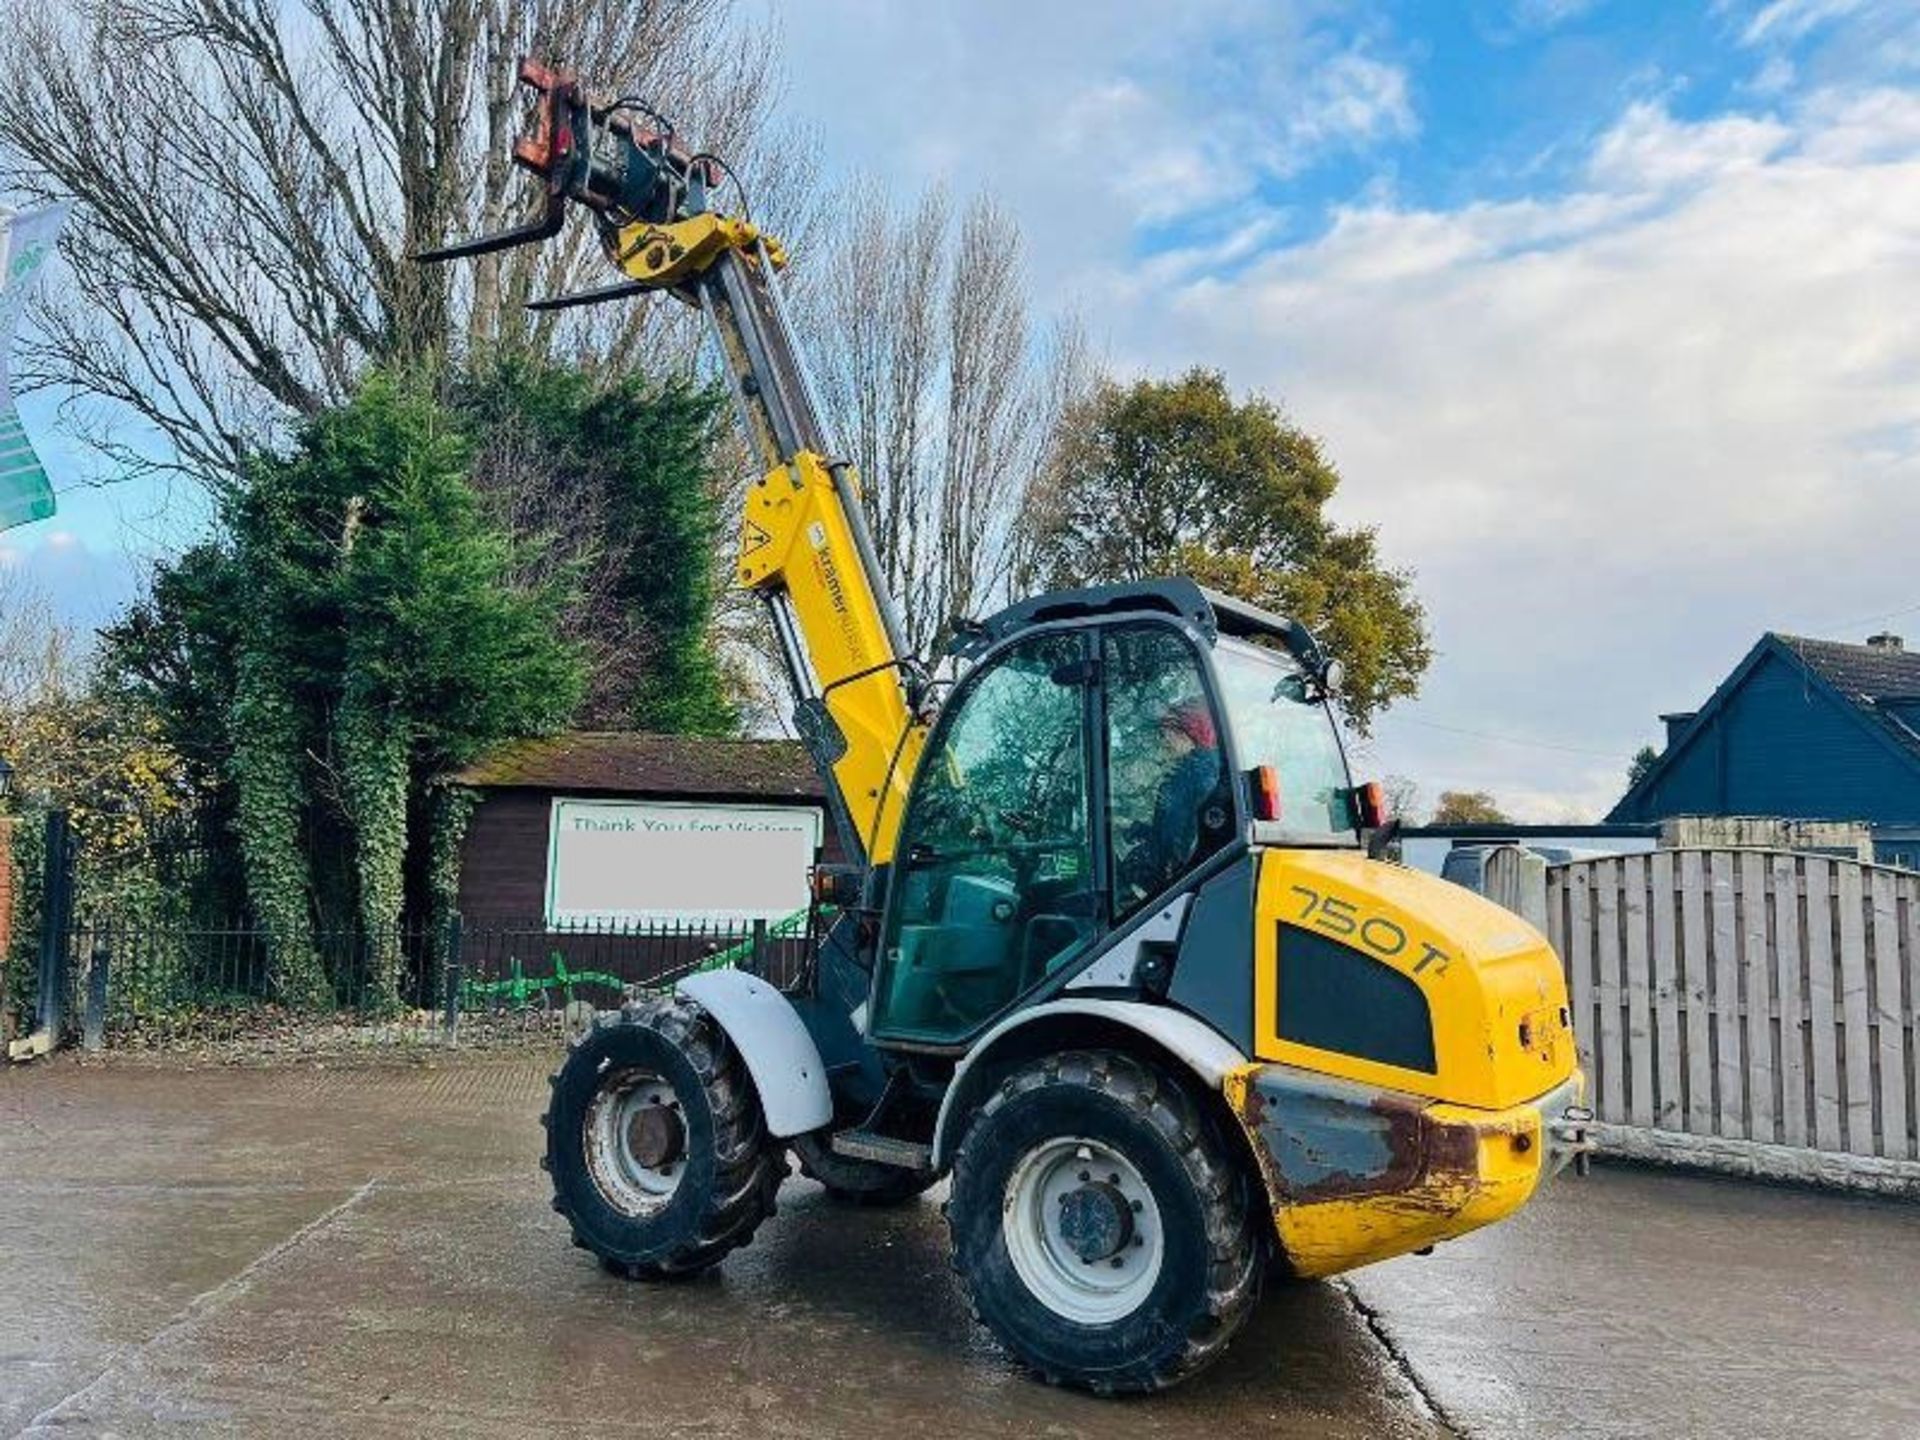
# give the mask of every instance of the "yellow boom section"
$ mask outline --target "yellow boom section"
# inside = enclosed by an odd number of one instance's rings
[[[827,461],[821,427],[786,320],[775,273],[787,262],[780,243],[741,217],[708,212],[665,223],[636,221],[605,237],[609,258],[639,287],[665,290],[702,310],[712,325],[739,409],[743,435],[766,474],[749,491],[742,518],[736,580],[766,600],[796,695],[796,721],[830,782],[850,857],[875,865],[889,861],[925,731],[916,719],[902,628],[884,588],[852,466]]]
[[[551,239],[562,231],[571,203],[592,210],[602,251],[624,277],[622,283],[531,302],[529,308],[545,312],[662,291],[702,313],[716,338],[744,437],[761,478],[746,504],[737,574],[765,605],[794,697],[794,723],[824,780],[829,808],[846,862],[875,864],[888,860],[924,735],[917,719],[931,688],[885,582],[853,467],[834,460],[789,323],[778,276],[788,261],[781,243],[751,222],[737,176],[714,154],[691,153],[676,141],[671,123],[634,96],[595,102],[572,74],[523,58],[517,78],[538,96],[529,130],[514,147],[514,160],[544,180],[543,210],[528,223],[420,253],[427,261],[473,257]],[[717,208],[717,192],[727,179],[739,190],[740,214]]]
[[[779,588],[788,597],[827,711],[846,743],[832,770],[872,864],[886,863],[892,854],[904,803],[924,739],[925,729],[909,714],[880,610],[832,476],[819,456],[805,450],[754,484],[746,500],[740,540],[738,580],[745,589]]]

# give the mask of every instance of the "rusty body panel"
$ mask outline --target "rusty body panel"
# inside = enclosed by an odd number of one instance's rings
[[[1222,1091],[1250,1144],[1273,1212],[1275,1240],[1291,1269],[1305,1277],[1334,1274],[1452,1238],[1510,1215],[1583,1143],[1573,1120],[1583,1093],[1561,964],[1542,935],[1523,919],[1457,886],[1355,853],[1275,848],[1260,853],[1254,908],[1253,1053],[1248,1063],[1224,1077]]]
[[[1276,1240],[1291,1270],[1302,1276],[1325,1276],[1431,1245],[1503,1218],[1521,1206],[1567,1157],[1550,1143],[1550,1123],[1582,1098],[1583,1078],[1577,1074],[1535,1101],[1494,1111],[1448,1104],[1281,1065],[1252,1064],[1228,1074],[1222,1091],[1254,1150],[1274,1216]]]

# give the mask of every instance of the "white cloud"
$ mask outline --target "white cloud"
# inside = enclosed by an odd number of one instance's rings
[[[1117,287],[1138,318],[1127,344],[1134,362],[1155,370],[1204,358],[1242,384],[1275,393],[1328,442],[1348,481],[1337,504],[1349,518],[1380,523],[1390,553],[1417,566],[1442,654],[1422,703],[1382,727],[1382,767],[1416,774],[1429,790],[1460,785],[1505,791],[1542,816],[1614,798],[1627,755],[1653,732],[1655,711],[1698,702],[1762,629],[1860,613],[1912,599],[1912,537],[1920,533],[1920,460],[1911,419],[1920,409],[1920,160],[1914,96],[1836,93],[1816,97],[1788,118],[1728,116],[1689,125],[1652,106],[1633,106],[1594,148],[1590,189],[1563,197],[1431,211],[1379,207],[1345,213],[1320,241],[1276,252],[1232,277],[1191,280],[1168,290]],[[1420,716],[1497,736],[1620,752],[1620,766],[1419,728]]]
[[[1862,91],[1830,92],[1813,97],[1807,108],[1809,131],[1803,150],[1804,158],[1829,164],[1845,165],[1879,161],[1896,161],[1920,151],[1920,92],[1889,88]]]
[[[1798,68],[1783,55],[1776,54],[1768,57],[1759,70],[1747,84],[1747,88],[1754,94],[1767,97],[1782,95],[1792,88],[1798,77]]]
[[[1380,61],[1355,49],[1335,54],[1316,70],[1304,102],[1288,129],[1294,149],[1304,158],[1332,145],[1362,145],[1379,139],[1412,136],[1418,128],[1408,91],[1408,76],[1402,67]]]
[[[1860,12],[1866,0],[1771,0],[1753,15],[1741,33],[1741,42],[1746,45],[1789,42],[1803,38],[1825,23]]]
[[[1089,257],[1125,254],[1143,227],[1197,226],[1218,240],[1251,210],[1266,209],[1259,192],[1330,157],[1367,153],[1417,134],[1419,122],[1407,72],[1382,43],[1316,26],[1317,0],[1197,0],[1173,8],[1153,0],[984,0],[950,13],[923,6],[875,6],[863,0],[815,0],[805,24],[790,23],[785,47],[797,81],[791,110],[820,132],[828,152],[907,187],[943,179],[960,195],[987,188],[1022,219],[1038,290],[1073,289]]]
[[[1732,169],[1763,164],[1793,139],[1786,125],[1770,118],[1733,115],[1690,125],[1673,120],[1659,103],[1642,101],[1631,106],[1622,120],[1603,137],[1587,166],[1590,181],[1603,188],[1621,190],[1664,189],[1724,175]]]
[[[1532,31],[1550,30],[1586,15],[1595,8],[1597,0],[1515,0],[1512,10],[1512,17],[1515,23],[1524,29]]]

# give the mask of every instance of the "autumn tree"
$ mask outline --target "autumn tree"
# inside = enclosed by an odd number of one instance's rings
[[[129,704],[102,680],[92,652],[72,626],[61,619],[49,597],[28,576],[0,565],[0,755],[15,767],[14,787],[21,805],[68,809],[76,838],[89,858],[103,860],[141,848],[154,828],[193,800],[196,788],[180,754],[159,735],[149,712]]]
[[[858,467],[885,582],[899,602],[911,647],[931,654],[953,618],[981,613],[1005,602],[1020,576],[1025,532],[1019,522],[1051,453],[1061,415],[1087,381],[1085,341],[1069,319],[1042,333],[1030,312],[1019,227],[989,199],[976,199],[956,213],[945,192],[935,187],[905,207],[872,182],[854,186],[837,208],[864,217],[814,270],[799,264],[800,311],[829,432]]]
[[[1363,733],[1380,709],[1414,694],[1432,655],[1423,610],[1413,592],[1411,574],[1383,563],[1372,527],[1340,527],[1324,514],[1340,478],[1319,443],[1259,395],[1236,401],[1218,372],[1196,369],[1174,380],[1100,385],[1067,411],[1058,443],[1030,510],[1032,571],[1047,586],[1086,585],[1176,573],[1306,622],[1317,630],[1346,671],[1340,701],[1349,719]]]
[[[646,98],[743,173],[761,176],[755,213],[787,219],[783,198],[805,193],[805,156],[764,128],[776,57],[770,32],[743,21],[731,0],[298,0],[76,0],[61,6],[8,6],[0,23],[0,182],[18,203],[74,198],[79,208],[62,241],[70,299],[41,308],[16,375],[27,384],[58,384],[111,403],[161,440],[130,453],[109,431],[95,436],[114,455],[136,460],[159,453],[204,481],[229,480],[264,439],[283,439],[295,423],[347,400],[368,368],[489,355],[561,356],[594,369],[685,367],[692,344],[659,345],[659,326],[687,326],[689,318],[667,303],[529,315],[526,300],[604,283],[606,267],[591,226],[576,223],[559,240],[458,265],[420,265],[414,252],[518,222],[528,206],[526,179],[509,161],[523,118],[513,68],[520,53],[586,66],[589,84]]]
[[[1429,823],[1436,825],[1511,824],[1510,818],[1500,807],[1488,792],[1447,790],[1440,793]]]
[[[15,924],[10,952],[0,948],[0,1033],[6,1033],[12,1006],[24,1004],[32,989],[38,931],[44,812],[55,807],[67,813],[81,863],[76,869],[78,913],[87,914],[102,906],[142,905],[149,916],[161,910],[168,878],[158,871],[151,842],[172,827],[201,798],[191,769],[161,733],[152,713],[106,681],[94,653],[59,615],[46,592],[23,571],[0,565],[0,755],[15,767],[12,797],[0,804],[21,816],[14,833]]]

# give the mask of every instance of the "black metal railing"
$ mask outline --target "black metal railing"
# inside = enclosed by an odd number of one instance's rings
[[[781,922],[611,924],[555,928],[541,921],[463,920],[377,932],[349,928],[286,935],[252,925],[161,925],[100,920],[74,922],[54,938],[64,1013],[55,1026],[91,1046],[163,1048],[224,1043],[305,1046],[324,1041],[355,1044],[479,1042],[564,1034],[635,990],[662,989],[699,970],[725,965],[749,970],[786,989],[798,982],[814,950],[805,915]]]

